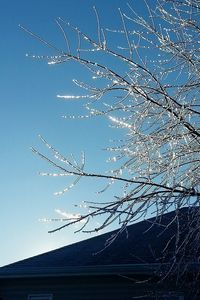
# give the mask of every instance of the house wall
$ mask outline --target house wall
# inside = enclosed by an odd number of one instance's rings
[[[68,277],[64,278],[22,279],[5,280],[0,282],[0,300],[24,300],[28,300],[28,295],[33,294],[53,294],[53,300],[130,300],[137,299],[154,300],[152,299],[161,300],[191,300],[191,297],[182,297],[187,294],[182,290],[175,292],[175,288],[166,284],[159,285],[151,283],[135,283],[134,278],[127,278],[119,276],[89,277],[77,277],[70,278]],[[196,300],[200,299],[200,298],[196,298]],[[157,297],[154,295],[157,294]]]

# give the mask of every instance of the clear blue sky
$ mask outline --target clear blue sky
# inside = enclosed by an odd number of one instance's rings
[[[87,182],[80,184],[72,191],[64,196],[58,198],[52,194],[65,186],[63,181],[38,176],[37,172],[49,170],[47,165],[38,158],[28,149],[32,146],[43,149],[37,135],[41,134],[64,153],[73,153],[78,156],[83,149],[86,153],[89,169],[105,169],[102,163],[109,156],[101,150],[108,144],[108,139],[112,137],[113,129],[108,129],[106,120],[79,121],[65,120],[60,117],[65,114],[79,114],[81,110],[81,103],[64,103],[56,98],[56,94],[72,94],[76,92],[70,80],[77,77],[77,67],[72,65],[50,66],[43,61],[33,60],[27,57],[25,53],[36,54],[47,54],[52,52],[18,28],[18,24],[22,24],[33,31],[63,46],[62,36],[54,21],[55,17],[60,16],[78,26],[87,32],[95,34],[96,23],[92,6],[96,5],[102,21],[105,26],[111,25],[121,26],[118,10],[118,7],[125,6],[125,2],[118,0],[101,1],[101,0],[24,0],[15,1],[0,0],[0,22],[1,44],[0,49],[1,71],[1,98],[0,121],[1,153],[0,157],[1,165],[0,177],[1,187],[0,210],[0,266],[24,258],[89,237],[81,234],[73,234],[73,227],[51,235],[47,233],[51,225],[42,223],[37,220],[44,217],[55,217],[55,208],[72,212],[74,209],[73,205],[80,200],[87,200],[91,194],[91,183]]]

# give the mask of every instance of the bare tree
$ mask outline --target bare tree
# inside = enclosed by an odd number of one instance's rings
[[[136,13],[131,5],[127,5],[125,13],[120,8],[118,12],[121,20],[121,29],[103,28],[97,11],[94,6],[94,12],[96,17],[97,33],[94,38],[59,17],[56,22],[62,33],[67,49],[61,50],[51,43],[22,27],[27,32],[55,51],[55,56],[45,56],[49,64],[63,64],[72,61],[79,63],[91,76],[89,83],[73,80],[74,84],[83,89],[83,95],[58,95],[59,98],[76,100],[86,98],[87,102],[86,107],[88,115],[80,118],[100,116],[108,118],[114,127],[124,129],[124,137],[107,150],[111,152],[111,159],[117,167],[104,174],[88,170],[85,164],[85,155],[81,156],[80,163],[72,157],[65,157],[42,137],[42,141],[50,151],[49,157],[34,149],[32,150],[56,169],[55,173],[41,173],[48,176],[68,176],[73,179],[73,183],[68,185],[60,194],[65,193],[81,179],[88,178],[108,181],[103,194],[113,185],[123,184],[122,192],[108,202],[87,202],[88,212],[75,218],[63,219],[64,223],[53,231],[59,230],[74,223],[80,223],[80,231],[98,231],[118,220],[122,231],[128,224],[146,215],[151,207],[159,215],[171,209],[178,209],[184,206],[192,206],[199,207],[200,199],[199,183],[200,159],[199,155],[200,145],[199,114],[200,60],[200,6],[198,0],[162,0],[151,2],[145,1],[146,10],[145,17]],[[87,229],[91,218],[104,216],[104,221],[96,227]],[[72,31],[77,38],[76,50],[70,41],[68,31]]]

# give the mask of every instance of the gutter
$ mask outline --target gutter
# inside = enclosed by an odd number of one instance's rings
[[[55,267],[32,267],[14,268],[10,269],[5,267],[5,268],[0,269],[0,279],[30,278],[38,278],[61,277],[88,276],[94,276],[117,275],[162,275],[168,270],[171,265],[166,263],[165,264],[157,263],[153,263],[151,264],[133,264],[107,265],[85,266],[77,266]],[[200,263],[189,263],[181,267],[182,271],[185,271],[189,273],[200,273]],[[180,272],[180,266],[177,266],[177,267]],[[175,265],[172,270],[176,270]]]

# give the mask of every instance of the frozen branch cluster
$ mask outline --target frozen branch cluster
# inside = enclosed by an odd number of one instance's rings
[[[119,9],[120,28],[115,29],[102,27],[98,13],[94,6],[94,11],[96,18],[97,33],[94,38],[86,34],[76,27],[61,18],[56,20],[66,44],[66,50],[61,50],[26,29],[31,34],[56,52],[56,56],[46,57],[49,64],[63,64],[73,60],[81,65],[92,75],[89,82],[81,82],[77,79],[72,81],[84,90],[82,95],[57,95],[62,99],[78,100],[84,98],[88,100],[86,106],[89,115],[79,117],[106,116],[114,127],[124,129],[124,139],[119,141],[116,146],[107,148],[112,154],[111,160],[117,167],[106,174],[100,174],[86,170],[84,154],[79,164],[73,157],[69,159],[63,156],[42,138],[42,140],[52,153],[52,159],[33,149],[37,154],[54,166],[57,173],[42,173],[46,175],[75,177],[74,182],[60,193],[64,193],[81,179],[85,177],[108,180],[108,187],[119,182],[124,184],[123,191],[108,202],[94,203],[88,203],[89,210],[85,215],[80,215],[75,219],[66,219],[64,224],[53,231],[58,230],[72,224],[85,220],[84,229],[81,224],[81,230],[85,230],[91,218],[104,215],[104,221],[91,231],[101,230],[115,221],[119,222],[123,229],[126,225],[147,214],[150,208],[160,214],[170,209],[177,209],[187,205],[199,206],[200,196],[199,184],[200,180],[200,132],[199,128],[200,102],[199,97],[200,79],[200,10],[199,1],[195,0],[171,0],[146,2],[146,11],[143,17],[134,11],[133,6],[128,4],[125,12]],[[67,31],[72,31],[77,38],[76,50],[71,43]],[[76,118],[76,116],[65,116],[71,118]]]

